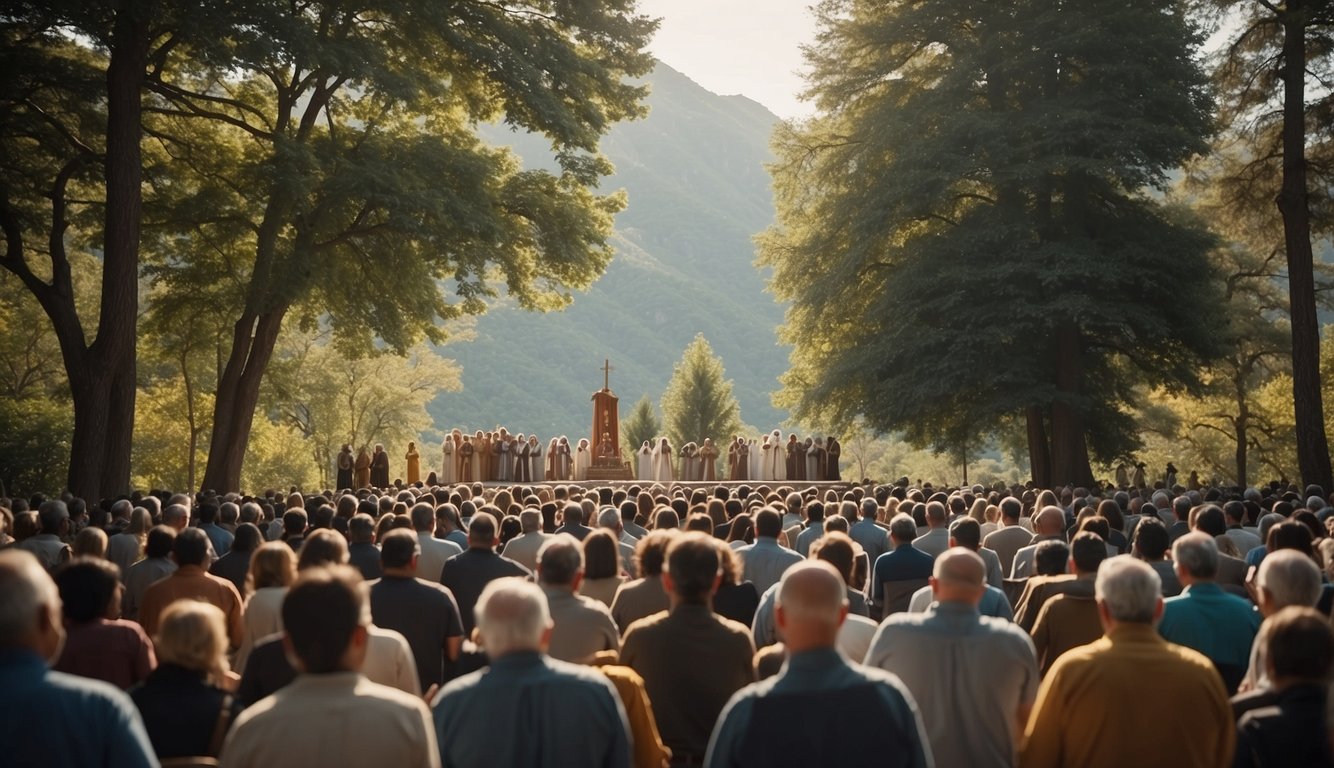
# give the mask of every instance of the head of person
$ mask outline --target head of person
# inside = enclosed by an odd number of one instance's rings
[[[1004,525],[1009,526],[1018,525],[1023,509],[1023,505],[1020,499],[1011,496],[1002,500],[999,507],[1001,519]]]
[[[297,569],[297,557],[289,545],[279,540],[261,545],[252,556],[246,579],[246,589],[247,595],[263,588],[289,586],[295,580]]]
[[[72,547],[72,555],[99,558],[105,557],[108,544],[108,538],[105,532],[99,528],[89,526],[80,531],[75,537]]]
[[[305,539],[299,553],[297,567],[299,571],[315,567],[346,564],[349,560],[348,546],[343,536],[332,529],[318,529]]]
[[[413,530],[423,533],[430,534],[434,531],[436,523],[436,510],[429,502],[420,502],[413,505],[409,513],[412,521]]]
[[[602,529],[591,532],[581,543],[584,561],[584,576],[588,579],[599,579],[615,577],[620,574],[620,553],[617,540],[610,531]]]
[[[380,558],[382,567],[386,573],[394,572],[403,573],[415,573],[417,561],[420,554],[420,543],[417,537],[411,530],[400,528],[388,531],[380,540]]]
[[[491,550],[497,545],[496,526],[495,518],[489,514],[479,513],[474,516],[468,530],[467,538],[470,549],[479,550]]]
[[[183,567],[192,566],[207,567],[211,549],[211,543],[206,534],[198,528],[187,528],[176,535],[172,548],[172,555],[178,566]]]
[[[190,518],[190,513],[189,509],[185,504],[175,503],[170,503],[162,511],[162,524],[179,531],[183,530],[188,526]]]
[[[1260,564],[1256,577],[1257,601],[1262,614],[1268,617],[1288,607],[1311,607],[1317,605],[1323,590],[1321,574],[1313,559],[1296,550],[1287,549],[1267,554]]]
[[[963,517],[955,520],[949,527],[950,535],[950,546],[957,546],[975,551],[979,550],[981,537],[980,524],[974,519],[970,517]]]
[[[1070,551],[1065,543],[1056,539],[1048,539],[1038,543],[1034,552],[1034,569],[1037,576],[1049,576],[1066,574]]]
[[[754,517],[755,533],[756,537],[763,538],[777,539],[782,530],[782,518],[777,511],[766,507],[759,510]]]
[[[581,542],[568,534],[557,534],[543,543],[538,552],[537,559],[538,580],[541,585],[573,592],[577,589],[584,575],[584,558]]]
[[[365,657],[370,619],[362,576],[357,570],[345,565],[320,565],[303,570],[289,590],[282,604],[282,617],[285,635],[284,643],[289,657],[300,672],[318,674],[360,670]]]
[[[537,585],[519,578],[508,577],[493,580],[486,585],[478,599],[475,608],[477,632],[482,645],[488,655],[493,659],[516,653],[545,651],[549,642],[553,626],[546,597]]]
[[[104,559],[84,556],[73,559],[54,571],[54,579],[60,595],[65,620],[72,625],[86,624],[102,619],[114,619],[120,616],[121,585],[119,567]]]
[[[1073,537],[1069,545],[1070,555],[1070,564],[1072,572],[1078,576],[1094,576],[1107,556],[1107,549],[1105,541],[1095,533],[1089,532],[1082,532]]]
[[[1327,618],[1311,607],[1303,606],[1287,606],[1266,619],[1257,635],[1257,642],[1265,652],[1265,664],[1274,688],[1280,691],[1296,683],[1312,683],[1327,684],[1334,667],[1334,633]]]
[[[1033,522],[1035,533],[1040,536],[1058,536],[1063,533],[1065,526],[1065,513],[1059,506],[1044,506],[1033,518]]]
[[[938,501],[931,501],[926,504],[926,521],[929,528],[934,529],[944,527],[948,518],[948,511],[945,505]]]
[[[1165,525],[1157,517],[1145,517],[1140,520],[1135,529],[1132,551],[1134,555],[1146,561],[1153,562],[1161,561],[1166,555],[1170,547],[1170,536]]]
[[[263,537],[256,525],[248,522],[237,525],[230,551],[241,553],[255,551],[263,542]]]
[[[282,516],[283,534],[283,538],[293,538],[302,536],[306,531],[309,519],[305,510],[298,508],[292,508],[285,511]]]
[[[898,513],[891,519],[889,534],[892,541],[896,547],[903,546],[909,546],[916,536],[917,527],[915,519],[906,513]]]
[[[1147,563],[1129,556],[1118,556],[1107,559],[1099,568],[1095,581],[1095,595],[1104,630],[1109,632],[1120,625],[1154,625],[1161,618],[1163,607],[1160,577]]]
[[[697,532],[690,532],[676,536],[667,548],[663,577],[664,587],[671,597],[673,604],[708,605],[722,578],[719,552],[710,536]]]
[[[811,560],[792,566],[783,573],[775,599],[775,624],[782,635],[789,651],[793,653],[835,646],[840,628],[847,616],[849,604],[844,580],[834,566],[822,560]]]
[[[665,566],[667,548],[680,533],[675,530],[652,530],[636,544],[634,557],[637,571],[642,577],[657,577],[661,575]]]
[[[61,601],[56,584],[34,555],[24,550],[12,548],[0,551],[0,650],[25,649],[35,652],[53,663],[59,656],[65,640]]]
[[[178,600],[167,606],[161,614],[157,632],[153,638],[155,653],[160,664],[172,664],[220,681],[228,670],[227,652],[229,644],[224,614],[219,608],[209,603],[193,600]]]
[[[985,581],[986,566],[981,557],[971,550],[961,547],[955,547],[945,551],[936,560],[933,566],[933,574],[929,581],[936,602],[960,602],[975,606],[980,602],[986,588]]]
[[[1192,583],[1213,581],[1217,575],[1219,559],[1218,545],[1212,536],[1196,531],[1183,536],[1173,543],[1172,554],[1177,574],[1183,585],[1188,585]]]
[[[851,582],[857,555],[853,541],[847,534],[840,532],[827,532],[824,536],[812,543],[809,555],[810,559],[829,563],[839,574],[845,583]]]
[[[373,544],[375,540],[375,521],[369,514],[359,513],[354,515],[348,520],[349,539],[351,544]]]

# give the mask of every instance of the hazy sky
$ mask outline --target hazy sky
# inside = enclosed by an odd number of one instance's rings
[[[808,7],[814,0],[639,0],[640,12],[663,19],[650,49],[654,55],[709,90],[722,95],[741,94],[761,103],[783,118],[810,115],[812,108],[795,97],[804,85],[796,72],[803,66],[799,45],[811,40],[814,30]]]

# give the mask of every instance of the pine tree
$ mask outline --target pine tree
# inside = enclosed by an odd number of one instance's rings
[[[733,394],[732,381],[724,379],[724,366],[702,334],[697,334],[693,341],[686,347],[662,396],[661,405],[667,436],[676,451],[687,442],[702,443],[705,438],[711,438],[715,444],[723,445],[740,427],[739,405]]]
[[[809,121],[781,126],[775,136],[777,224],[760,237],[760,264],[773,268],[772,290],[789,308],[781,337],[795,348],[779,399],[803,423],[845,426],[859,416],[875,431],[903,431],[912,442],[947,449],[970,442],[1016,416],[1026,424],[1034,480],[1042,484],[1091,482],[1090,455],[1112,457],[1134,445],[1136,430],[1125,404],[1136,381],[1197,387],[1200,363],[1220,351],[1211,329],[1219,285],[1208,257],[1213,238],[1173,217],[1143,191],[1164,186],[1167,172],[1207,147],[1212,107],[1205,78],[1193,57],[1200,40],[1178,4],[1152,0],[1022,0],[1000,3],[947,0],[878,3],[827,0],[816,8],[820,32],[809,52],[809,93],[821,113]]]
[[[622,423],[620,432],[624,451],[627,455],[637,452],[645,441],[650,441],[662,434],[662,423],[648,394],[645,394],[636,404],[628,417]]]

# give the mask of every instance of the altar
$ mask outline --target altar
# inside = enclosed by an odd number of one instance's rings
[[[634,480],[635,476],[629,462],[624,459],[619,442],[618,399],[609,387],[609,375],[611,368],[608,360],[604,360],[604,388],[592,394],[593,418],[590,440],[593,444],[592,461],[587,471],[587,480],[592,481],[613,481]]]

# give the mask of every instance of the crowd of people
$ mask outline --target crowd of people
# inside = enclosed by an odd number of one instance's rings
[[[225,765],[689,766],[898,764],[916,766],[1333,765],[1329,719],[1334,508],[1322,488],[1313,487],[1108,489],[881,485],[817,486],[761,481],[712,486],[427,483],[308,494],[136,494],[91,505],[73,497],[0,500],[0,739],[6,764],[55,766],[146,765],[185,758],[217,758]]]
[[[455,427],[443,441],[438,464],[423,471],[423,461],[415,442],[409,442],[403,465],[404,473],[391,481],[391,461],[382,443],[369,450],[365,445],[354,452],[352,444],[344,444],[335,461],[335,484],[340,488],[385,487],[404,484],[449,485],[460,483],[515,483],[582,482],[590,479],[589,470],[595,466],[621,466],[626,462],[607,432],[598,439],[580,438],[573,445],[567,436],[553,437],[544,444],[536,435],[512,434],[504,427],[491,431],[478,431],[470,435]],[[779,430],[757,437],[734,436],[722,449],[710,438],[688,442],[677,449],[666,436],[644,441],[629,463],[634,477],[641,482],[714,482],[720,480],[768,482],[841,482],[839,465],[841,445],[835,436],[799,438],[791,433],[785,442]]]

